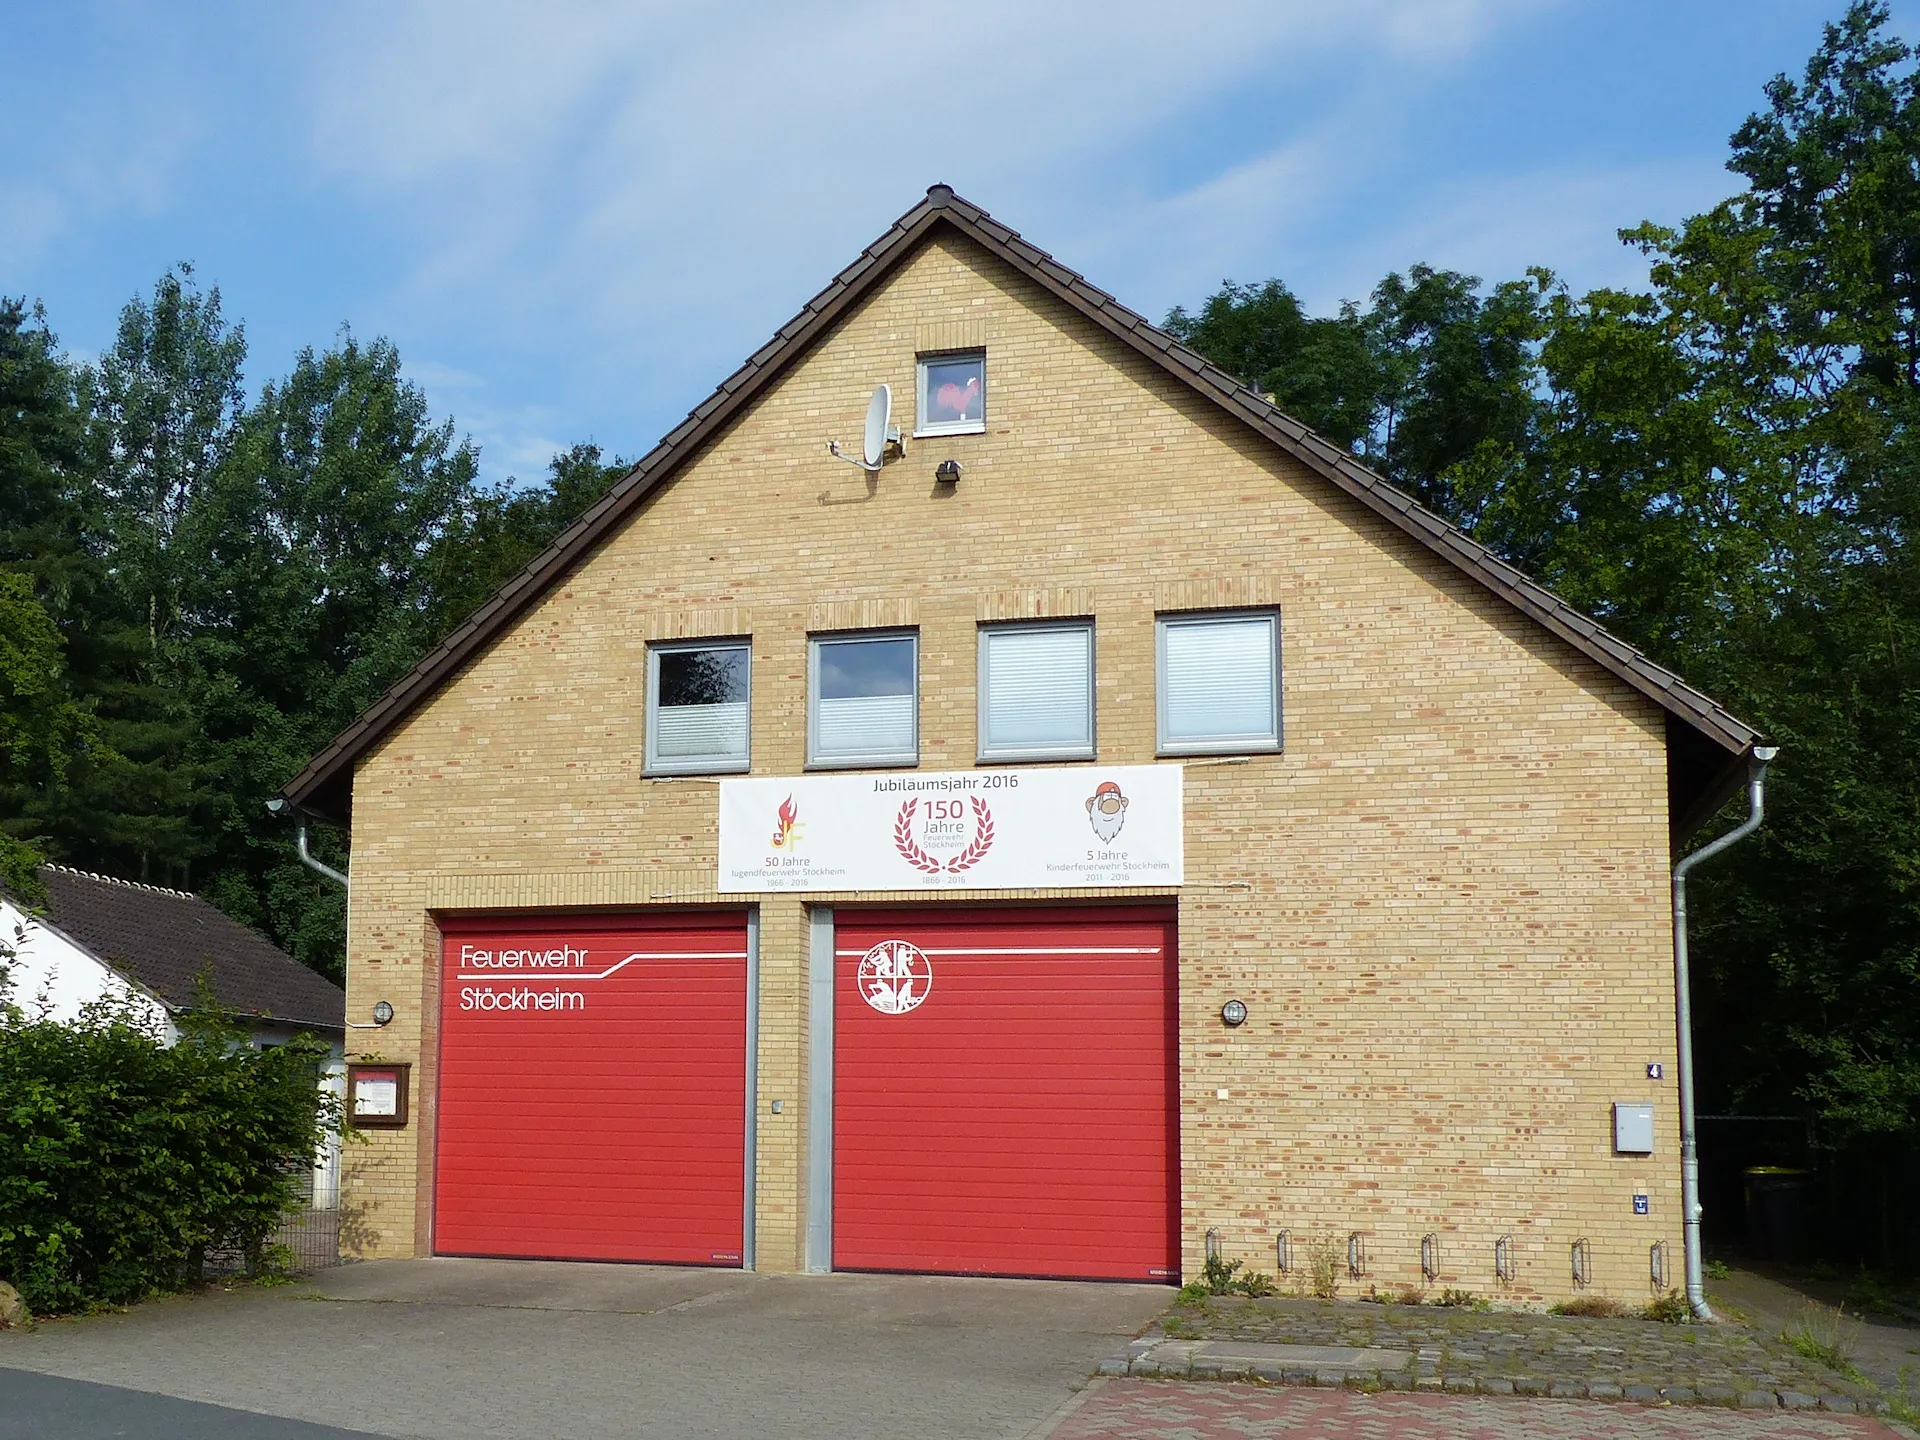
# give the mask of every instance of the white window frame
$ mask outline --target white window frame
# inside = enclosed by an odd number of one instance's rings
[[[983,624],[977,630],[977,763],[1082,760],[1097,759],[1098,744],[1097,723],[1097,645],[1094,621],[1090,619],[1052,620]],[[1001,633],[1034,633],[1047,631],[1080,633],[1086,637],[1087,667],[1088,740],[1086,745],[989,748],[989,636]]]
[[[1280,613],[1276,607],[1244,610],[1216,610],[1156,615],[1156,753],[1162,756],[1277,753],[1284,749],[1284,713],[1282,707]],[[1271,639],[1271,700],[1274,728],[1271,736],[1182,739],[1168,738],[1167,633],[1173,628],[1214,623],[1257,620],[1269,624]]]
[[[658,776],[745,773],[751,769],[753,663],[751,637],[707,637],[698,639],[651,643],[648,647],[644,728],[644,754],[643,775]],[[660,759],[656,754],[660,689],[659,674],[660,657],[665,654],[705,650],[741,650],[747,654],[747,692],[745,703],[748,717],[745,753],[737,760],[718,761],[703,757]]]
[[[914,437],[918,438],[983,433],[987,430],[987,356],[984,346],[966,349],[923,353],[916,356],[916,404]],[[981,365],[982,415],[978,421],[929,421],[929,365],[976,358]]]
[[[829,632],[808,636],[807,714],[807,769],[829,769],[912,767],[919,763],[920,681],[920,657],[919,634],[916,629],[891,629],[887,630]],[[913,729],[911,746],[908,750],[892,752],[877,751],[859,755],[822,755],[818,749],[818,708],[821,697],[819,664],[822,645],[890,641],[907,640],[913,644],[913,680],[912,687]]]

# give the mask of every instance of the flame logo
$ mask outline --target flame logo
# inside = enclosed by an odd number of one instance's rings
[[[798,810],[790,794],[778,808],[776,827],[770,842],[774,849],[792,849],[799,841]]]

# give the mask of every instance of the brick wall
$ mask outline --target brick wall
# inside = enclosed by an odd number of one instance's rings
[[[1671,1083],[1644,1079],[1646,1061],[1673,1062],[1663,718],[1653,705],[963,240],[925,247],[567,581],[371,754],[356,773],[349,986],[353,1014],[389,998],[399,1017],[376,1041],[388,1058],[416,1060],[418,1125],[350,1150],[348,1188],[365,1254],[422,1254],[429,1241],[437,909],[714,903],[717,792],[713,780],[642,778],[643,675],[650,638],[751,634],[754,773],[798,773],[804,761],[808,630],[866,624],[919,626],[923,768],[969,768],[975,756],[975,626],[988,618],[1092,613],[1097,619],[1097,726],[1104,763],[1149,762],[1154,752],[1154,617],[1157,610],[1273,603],[1282,611],[1285,755],[1188,764],[1187,883],[1180,896],[1183,1247],[1191,1273],[1213,1228],[1228,1252],[1272,1269],[1272,1234],[1367,1235],[1373,1284],[1417,1282],[1421,1235],[1441,1234],[1442,1284],[1539,1300],[1568,1292],[1570,1242],[1589,1239],[1599,1289],[1643,1296],[1649,1244],[1666,1239],[1679,1268],[1677,1105]],[[761,1097],[786,1099],[779,1117],[760,1107],[758,1249],[763,1269],[802,1263],[806,1115],[805,903],[770,895],[762,909]],[[891,382],[902,429],[911,430],[916,348],[988,346],[988,433],[915,442],[875,479],[826,455],[826,439],[857,440],[871,386]],[[1652,1162],[1612,1156],[1608,1101],[1654,1099],[1660,1152]],[[1520,1270],[1513,1288],[1494,1283],[1493,1241],[1512,1233]],[[1229,1032],[1216,1017],[1229,996],[1248,1002],[1251,1020]],[[934,465],[951,456],[966,466],[957,487],[935,485]],[[1650,1217],[1631,1214],[1636,1185],[1653,1197]]]

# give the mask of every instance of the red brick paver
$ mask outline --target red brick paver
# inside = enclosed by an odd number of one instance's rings
[[[1255,1440],[1279,1436],[1312,1437],[1316,1440],[1616,1440],[1689,1440],[1693,1437],[1730,1437],[1734,1440],[1899,1440],[1896,1432],[1871,1417],[1823,1413],[1737,1411],[1705,1406],[1657,1407],[1599,1402],[1386,1392],[1374,1394],[1330,1389],[1275,1388],[1223,1383],[1189,1384],[1116,1379],[1100,1383],[1052,1433],[1050,1440],[1115,1440],[1119,1437],[1171,1440]]]

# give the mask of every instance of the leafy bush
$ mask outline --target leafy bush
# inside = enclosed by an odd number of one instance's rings
[[[1332,1236],[1318,1235],[1310,1238],[1306,1246],[1307,1264],[1302,1280],[1303,1288],[1317,1298],[1332,1299],[1337,1296],[1340,1286],[1340,1277],[1345,1267],[1346,1258],[1339,1241]]]
[[[1277,1288],[1271,1277],[1255,1270],[1241,1274],[1242,1261],[1228,1261],[1217,1255],[1210,1255],[1205,1262],[1201,1280],[1183,1287],[1182,1298],[1201,1298],[1218,1295],[1240,1295],[1252,1298],[1263,1298],[1277,1293]]]
[[[1628,1306],[1613,1297],[1589,1293],[1579,1295],[1549,1307],[1549,1313],[1556,1315],[1586,1318],[1626,1318],[1635,1314]]]
[[[61,1313],[100,1303],[125,1303],[195,1281],[207,1248],[233,1245],[255,1262],[330,1128],[339,1124],[338,1103],[316,1086],[327,1047],[309,1039],[258,1051],[217,1011],[183,1023],[183,1038],[168,1048],[129,1011],[101,1005],[74,1025],[27,1016],[0,993],[0,1278],[13,1282],[35,1313]]]
[[[1663,1323],[1679,1325],[1691,1323],[1694,1318],[1690,1305],[1675,1289],[1671,1289],[1647,1303],[1642,1312],[1643,1318]]]

